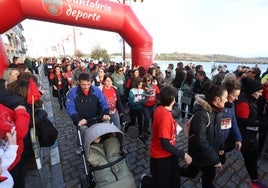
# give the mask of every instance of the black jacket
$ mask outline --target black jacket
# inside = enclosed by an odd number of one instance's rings
[[[263,122],[261,119],[259,115],[257,103],[257,100],[251,96],[248,96],[244,93],[240,95],[238,100],[236,103],[236,105],[242,102],[244,102],[248,104],[250,109],[250,114],[248,118],[239,118],[237,115],[236,119],[237,118],[238,125],[241,131],[246,129],[246,127],[260,127],[265,126],[267,122],[263,120]],[[237,109],[237,106],[236,107]]]
[[[204,94],[205,92],[204,93],[205,88],[204,87],[207,82],[211,83],[211,81],[208,77],[204,77],[206,78],[202,81],[198,80],[195,81],[193,87],[192,91],[197,94]]]
[[[197,94],[194,112],[194,116],[192,120],[189,132],[188,151],[189,155],[193,158],[193,164],[201,167],[208,166],[214,166],[220,162],[218,154],[219,150],[223,150],[224,146],[221,137],[221,120],[220,113],[215,112],[212,108],[208,103],[208,102],[203,99]]]

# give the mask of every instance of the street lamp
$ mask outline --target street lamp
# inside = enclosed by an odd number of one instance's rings
[[[76,33],[74,25],[73,28],[73,35],[74,49],[74,56],[76,56],[77,47],[76,44]]]
[[[66,54],[65,51],[65,45],[64,47],[65,43],[64,41],[66,40],[63,38],[62,38],[61,42],[58,42],[58,52],[60,56],[60,45],[62,48],[64,58]]]
[[[69,41],[71,41],[71,37],[73,41],[74,50],[74,54],[72,55],[76,56],[77,50],[77,37],[76,39],[77,35],[77,32],[76,34],[77,27],[76,29],[73,25],[72,30],[72,34],[67,35],[66,39],[64,40]],[[79,36],[82,36],[83,35],[81,31],[78,29],[79,32]]]

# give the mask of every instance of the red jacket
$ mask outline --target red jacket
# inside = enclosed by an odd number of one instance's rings
[[[23,140],[26,135],[29,131],[30,117],[27,111],[22,109],[12,110],[0,103],[0,138],[2,139],[6,139],[6,133],[11,131],[12,126],[16,126],[15,131],[16,129],[17,135],[17,143],[18,147],[17,154],[15,161],[11,164],[8,170],[12,170],[20,160],[21,159],[21,155],[24,149],[24,144]]]

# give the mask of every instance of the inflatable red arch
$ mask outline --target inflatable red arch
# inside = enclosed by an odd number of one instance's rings
[[[146,71],[152,63],[152,49],[153,43],[150,35],[141,24],[130,7],[126,5],[106,0],[0,0],[0,33],[2,34],[25,19],[32,19],[75,26],[83,27],[115,32],[119,33],[129,45],[131,47],[132,57],[132,65],[145,67]],[[2,77],[3,70],[8,66],[8,60],[1,36],[0,39],[0,77]],[[50,36],[41,36],[45,38]]]

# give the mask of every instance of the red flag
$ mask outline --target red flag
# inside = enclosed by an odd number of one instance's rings
[[[35,82],[34,82],[32,78],[30,78],[29,83],[28,89],[27,102],[29,104],[33,104],[31,103],[35,102],[40,99],[41,95],[37,87]]]

